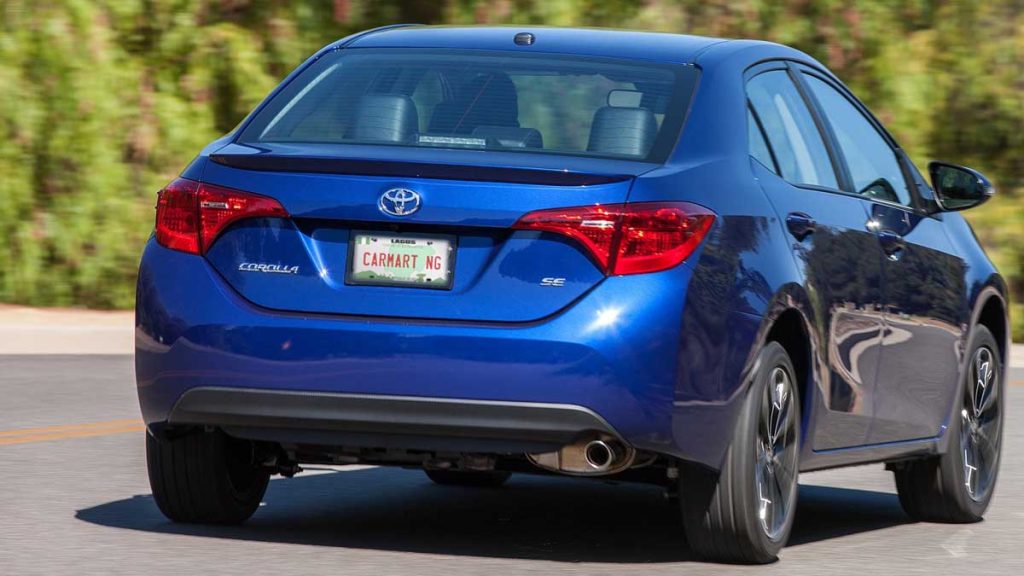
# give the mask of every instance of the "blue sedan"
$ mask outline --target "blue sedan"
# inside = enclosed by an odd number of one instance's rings
[[[272,474],[294,475],[304,463],[393,465],[420,468],[436,483],[495,488],[519,472],[653,482],[677,495],[687,542],[704,559],[759,564],[775,560],[792,530],[799,472],[882,461],[894,472],[901,505],[916,520],[977,522],[989,506],[999,467],[1008,325],[1005,284],[959,211],[987,201],[994,187],[976,170],[932,162],[929,185],[891,135],[831,72],[803,52],[767,42],[602,30],[395,26],[357,34],[325,47],[288,76],[233,132],[209,145],[158,197],[155,232],[145,248],[138,279],[136,368],[153,496],[165,516],[180,522],[238,523],[255,513]]]

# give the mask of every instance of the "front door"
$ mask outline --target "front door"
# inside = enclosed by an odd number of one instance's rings
[[[963,333],[961,326],[967,322],[961,311],[966,300],[964,262],[956,255],[941,223],[930,217],[889,205],[875,204],[872,208],[872,221],[879,230],[892,235],[897,243],[883,265],[883,278],[886,307],[886,332],[879,375],[874,421],[868,442],[878,443],[934,437],[939,435],[956,397],[960,359],[959,343]]]

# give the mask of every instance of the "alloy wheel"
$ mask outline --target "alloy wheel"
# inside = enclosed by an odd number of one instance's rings
[[[797,433],[797,423],[794,417],[795,396],[792,386],[792,378],[785,368],[777,366],[771,372],[762,398],[758,426],[755,474],[758,518],[764,533],[773,541],[778,540],[785,528],[796,494],[798,450]]]
[[[1001,421],[999,386],[995,357],[991,349],[982,346],[974,354],[967,377],[961,412],[960,447],[963,457],[963,471],[964,485],[968,495],[973,501],[980,501],[986,498],[993,484],[998,464]]]

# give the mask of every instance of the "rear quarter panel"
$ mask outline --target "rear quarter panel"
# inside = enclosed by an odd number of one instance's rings
[[[771,323],[786,308],[799,307],[807,318],[813,317],[781,223],[752,172],[746,138],[746,104],[743,89],[744,59],[727,59],[704,68],[680,142],[669,164],[637,179],[629,201],[677,200],[697,203],[715,212],[718,218],[698,255],[688,262],[694,272],[685,296],[685,309],[680,325],[680,340],[673,407],[673,433],[685,459],[717,469],[728,446],[736,416],[759,345]]]

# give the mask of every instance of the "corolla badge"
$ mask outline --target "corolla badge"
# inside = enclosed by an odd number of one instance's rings
[[[238,265],[238,270],[244,272],[252,272],[276,274],[299,274],[299,266],[295,266],[282,264],[275,264],[248,262],[244,262]]]
[[[381,196],[378,202],[378,206],[381,211],[387,214],[395,216],[405,216],[410,215],[419,210],[421,202],[421,198],[419,194],[412,190],[404,188],[393,188],[384,192]]]

